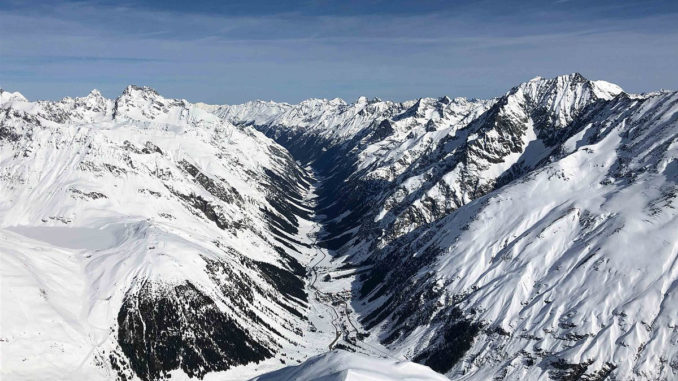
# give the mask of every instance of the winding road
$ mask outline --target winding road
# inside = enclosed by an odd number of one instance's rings
[[[342,335],[342,333],[349,333],[344,331],[344,326],[341,322],[341,315],[330,301],[335,299],[335,295],[333,294],[323,292],[316,287],[316,283],[318,279],[318,265],[324,261],[327,257],[327,254],[323,251],[317,248],[317,240],[315,240],[313,244],[316,249],[318,254],[323,255],[320,259],[312,265],[310,269],[312,273],[313,279],[309,286],[310,289],[315,293],[317,300],[327,307],[332,311],[334,316],[331,323],[335,330],[335,338],[328,346],[329,350],[332,350]],[[348,315],[348,306],[345,300],[344,301],[347,315]],[[349,317],[349,322],[355,331],[355,327]]]
[[[357,327],[358,323],[354,323],[351,315],[353,312],[350,306],[351,296],[350,291],[334,292],[330,292],[322,291],[318,286],[319,277],[325,274],[328,274],[334,270],[331,265],[331,260],[328,264],[329,255],[325,250],[319,247],[317,236],[313,236],[313,240],[311,246],[315,252],[315,254],[308,268],[308,272],[311,280],[308,286],[309,290],[314,296],[318,304],[325,308],[321,308],[330,311],[332,318],[330,322],[335,331],[335,335],[327,346],[328,350],[333,350],[339,343],[342,338],[345,344],[352,346],[357,350],[376,354],[396,360],[402,360],[395,357],[384,348],[365,342],[361,333],[362,331]]]

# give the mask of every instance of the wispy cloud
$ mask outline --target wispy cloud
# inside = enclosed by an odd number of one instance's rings
[[[532,2],[512,11],[503,2],[486,0],[428,12],[379,12],[379,0],[363,14],[350,11],[328,14],[317,4],[312,12],[300,7],[257,15],[249,8],[232,14],[221,11],[184,12],[174,8],[120,6],[104,2],[46,3],[29,8],[16,5],[0,11],[0,82],[33,98],[83,94],[95,87],[114,97],[127,83],[148,84],[167,95],[218,103],[234,103],[258,97],[294,101],[309,97],[343,97],[351,99],[363,94],[399,99],[448,94],[479,97],[497,96],[512,85],[537,75],[552,75],[579,71],[591,77],[615,81],[633,92],[662,87],[678,87],[678,75],[669,63],[678,61],[678,28],[673,10],[639,12],[630,4],[598,3],[586,7],[578,0],[549,9]],[[577,5],[587,12],[576,11]]]
[[[133,57],[118,57],[88,56],[39,56],[24,56],[18,55],[4,58],[3,62],[7,64],[36,65],[40,65],[60,63],[127,63],[131,64],[144,63],[162,62],[167,60],[155,58]]]

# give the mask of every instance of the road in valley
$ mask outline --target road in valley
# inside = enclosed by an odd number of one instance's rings
[[[328,339],[327,350],[332,350],[339,346],[368,354],[391,358],[397,360],[404,360],[400,358],[395,358],[388,350],[377,343],[369,343],[363,340],[368,336],[358,328],[359,324],[354,322],[352,316],[354,312],[351,307],[351,282],[346,273],[341,274],[342,279],[338,278],[336,273],[341,271],[326,250],[318,245],[317,229],[321,229],[322,222],[316,222],[317,228],[308,234],[312,241],[310,250],[313,250],[313,256],[307,270],[310,281],[308,285],[309,292],[321,308],[316,308],[317,314],[322,310],[330,312],[331,324],[334,330],[334,336]],[[317,187],[313,187],[307,196],[307,202],[314,203],[316,195],[313,190]],[[323,277],[330,276],[327,280]]]

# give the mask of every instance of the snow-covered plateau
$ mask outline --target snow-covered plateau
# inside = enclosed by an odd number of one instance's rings
[[[355,101],[311,99],[295,104],[255,101],[239,105],[206,105],[165,98],[148,87],[129,86],[117,99],[107,99],[94,89],[87,97],[31,102],[20,94],[0,90],[0,374],[3,380],[156,380],[161,379],[258,380],[515,380],[678,380],[678,92],[628,94],[616,85],[571,74],[549,79],[537,77],[494,99],[426,98],[400,103],[362,97]]]

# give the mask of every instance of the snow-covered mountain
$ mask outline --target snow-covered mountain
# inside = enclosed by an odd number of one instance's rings
[[[548,79],[537,77],[494,99],[427,98],[401,103],[362,98],[354,101],[312,99],[296,104],[257,101],[235,106],[213,106],[163,98],[149,88],[129,87],[115,100],[105,99],[96,90],[86,97],[52,102],[29,102],[18,93],[0,92],[0,252],[2,256],[2,375],[14,379],[156,379],[165,378],[245,379],[337,348],[359,353],[333,352],[261,377],[297,379],[397,376],[397,369],[435,379],[434,372],[403,360],[418,362],[453,379],[673,379],[678,377],[678,155],[678,93],[626,94],[619,86],[574,74]]]
[[[325,180],[320,190],[320,212],[326,215],[323,245],[331,249],[343,266],[355,268],[353,307],[371,336],[365,340],[385,345],[392,353],[407,356],[455,379],[603,379],[611,375],[620,379],[669,379],[678,377],[678,227],[675,199],[678,189],[678,94],[672,91],[631,96],[615,85],[572,74],[551,79],[537,78],[513,88],[501,97],[486,101],[442,98],[396,103],[360,99],[355,103],[313,100],[294,105],[255,102],[239,106],[225,106],[214,112],[237,125],[252,125],[286,146],[295,156],[308,160]]]
[[[283,148],[253,129],[236,127],[183,100],[165,99],[149,88],[129,87],[115,100],[104,99],[96,90],[84,98],[66,99],[59,102],[28,102],[18,94],[1,92],[0,123],[0,251],[2,255],[2,379],[156,379],[175,372],[193,377],[272,357],[303,342],[306,325],[302,317],[308,303],[303,278],[307,259],[290,244],[299,233],[300,219],[309,216],[303,198],[310,183],[309,174],[292,160]]]

